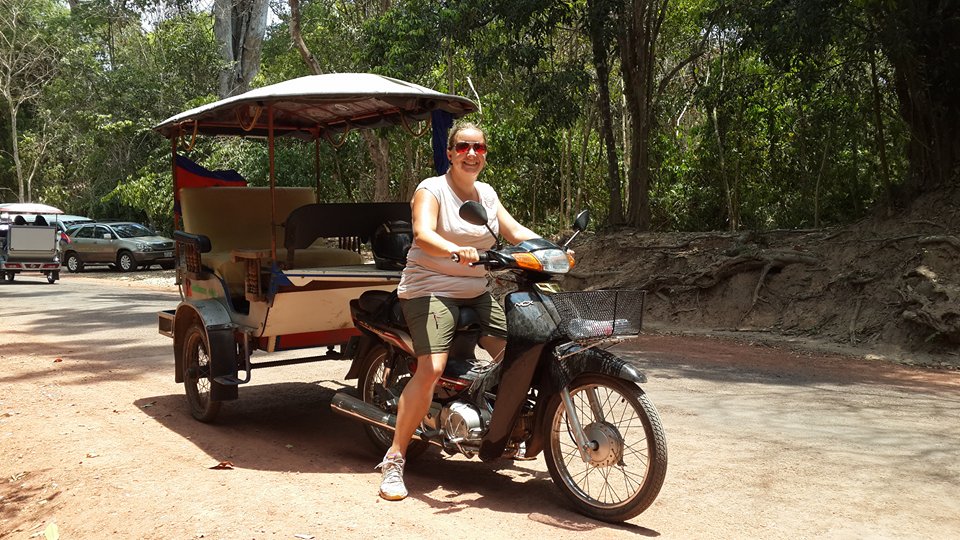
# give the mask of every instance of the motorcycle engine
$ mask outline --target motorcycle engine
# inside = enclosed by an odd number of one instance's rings
[[[455,401],[443,409],[440,414],[440,424],[445,435],[444,442],[452,444],[462,453],[468,457],[472,457],[473,453],[478,450],[484,429],[480,412],[474,405],[461,401]]]

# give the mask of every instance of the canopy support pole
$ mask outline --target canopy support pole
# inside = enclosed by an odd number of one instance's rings
[[[178,197],[178,179],[176,162],[178,146],[177,142],[179,138],[179,134],[170,138],[171,142],[171,156],[172,180],[173,200],[176,201]],[[175,211],[174,214],[174,230],[182,230],[181,221],[179,212]]]
[[[274,127],[274,110],[272,104],[267,104],[268,124],[268,151],[270,190],[271,202],[271,257],[272,263],[276,264],[277,258],[276,232],[279,227],[277,223],[276,201],[275,154]]]
[[[321,187],[320,182],[320,143],[319,136],[314,139],[315,143],[314,156],[315,176],[316,184],[316,202],[320,203],[320,191]]]

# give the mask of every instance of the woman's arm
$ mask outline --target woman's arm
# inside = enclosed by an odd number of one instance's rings
[[[502,205],[498,203],[497,217],[499,222],[499,228],[500,232],[508,242],[515,245],[523,241],[535,238],[539,238],[540,236],[518,222],[513,217]]]
[[[480,260],[477,248],[460,246],[442,237],[436,230],[439,213],[439,203],[435,196],[425,189],[418,189],[414,195],[412,213],[412,225],[415,242],[427,254],[438,257],[447,257],[455,253],[459,256],[459,263],[466,264]]]

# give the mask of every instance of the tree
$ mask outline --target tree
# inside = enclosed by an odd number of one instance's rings
[[[911,137],[908,152],[911,168],[909,180],[911,191],[917,193],[960,182],[960,95],[957,90],[960,86],[960,7],[955,0],[935,0],[920,2],[905,0],[886,1],[872,0],[867,3],[878,25],[881,45],[895,72],[895,89],[900,102],[900,114],[910,129]]]
[[[243,93],[249,90],[249,85],[260,69],[260,61],[263,42],[267,26],[268,0],[214,0],[214,30],[220,49],[220,55],[225,64],[220,74],[219,96],[223,98]]]
[[[360,130],[366,144],[368,152],[375,168],[373,201],[390,201],[389,141],[372,130]],[[299,0],[288,0],[291,10],[289,26],[292,40],[305,64],[313,74],[323,74],[322,67],[310,50],[303,37],[301,29],[301,15]],[[381,15],[389,9],[390,2],[385,0],[379,0],[369,13],[370,7],[361,1],[353,8],[365,16]]]
[[[608,28],[610,28],[610,8],[607,4],[607,0],[587,0],[587,26],[589,34],[596,77],[601,124],[600,128],[604,145],[607,165],[607,187],[609,191],[609,202],[608,225],[619,225],[623,223],[623,206],[621,192],[622,183],[612,122],[610,90],[610,65],[609,50],[611,38]]]
[[[31,201],[33,196],[32,183],[41,155],[33,155],[33,165],[25,172],[20,149],[19,117],[22,107],[37,100],[46,85],[56,74],[59,53],[56,42],[46,30],[57,8],[53,2],[32,0],[0,0],[0,97],[4,102],[10,123],[9,128],[11,149],[10,154],[14,164],[20,202]]]

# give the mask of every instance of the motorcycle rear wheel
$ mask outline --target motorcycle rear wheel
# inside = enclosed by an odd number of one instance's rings
[[[358,383],[358,390],[362,400],[394,415],[397,415],[397,405],[401,392],[412,375],[403,361],[395,361],[383,346],[377,345],[370,349],[366,356]],[[394,431],[365,423],[364,430],[380,455],[385,454],[392,444]],[[408,460],[416,458],[428,448],[429,443],[418,439],[412,439],[409,444],[405,457]]]
[[[610,522],[622,522],[639,515],[654,502],[663,484],[667,466],[666,438],[658,413],[641,389],[635,384],[605,375],[585,374],[576,378],[569,387],[577,417],[593,448],[589,453],[589,462],[584,462],[576,443],[566,409],[559,395],[552,400],[545,419],[549,430],[545,453],[546,462],[553,481],[578,512],[599,520]]]

